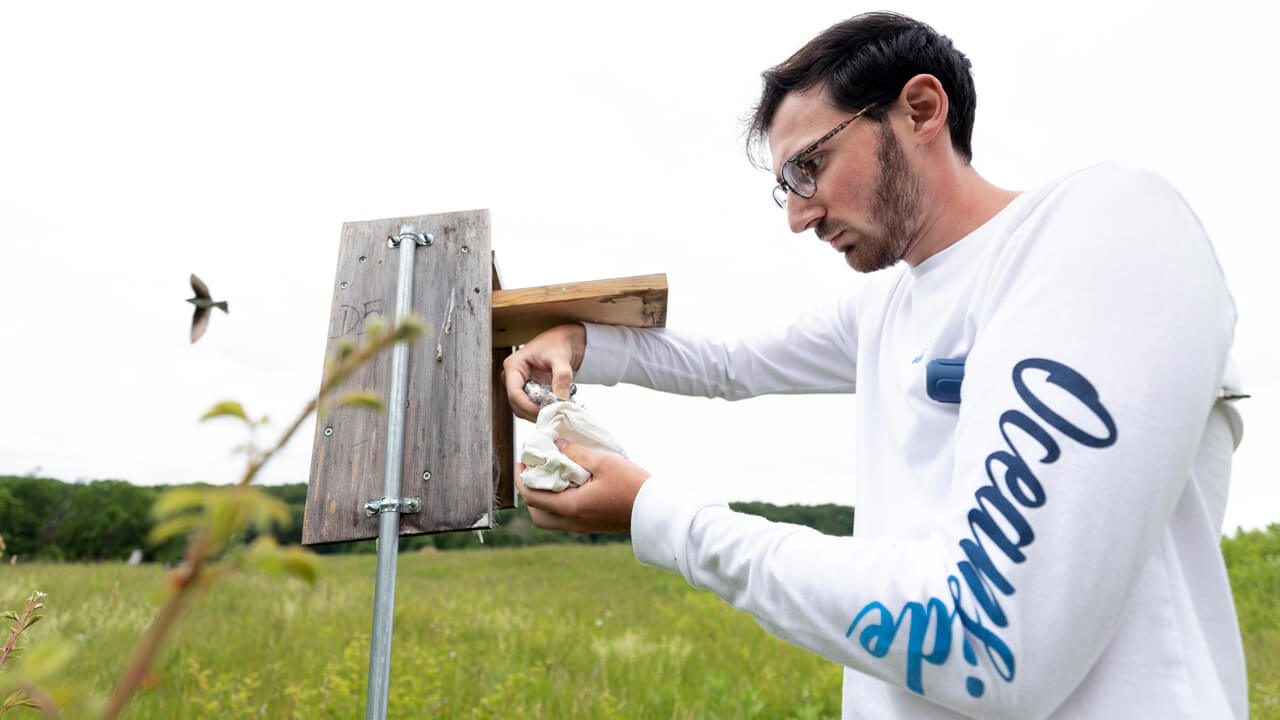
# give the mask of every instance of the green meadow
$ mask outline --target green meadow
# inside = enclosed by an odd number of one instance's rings
[[[839,717],[840,668],[767,636],[746,614],[733,611],[710,594],[693,591],[681,577],[637,565],[627,544],[538,546],[533,548],[402,554],[399,560],[389,713],[394,718],[569,718]],[[363,718],[375,561],[370,555],[323,556],[324,574],[314,583],[247,572],[231,575],[199,596],[177,628],[157,666],[162,678],[134,699],[123,718]],[[72,639],[80,648],[65,673],[105,696],[122,671],[161,594],[165,571],[156,566],[33,564],[0,567],[0,608],[19,608],[33,588],[49,593],[45,619],[31,629],[31,646],[52,635]],[[16,710],[15,717],[34,716],[34,711]]]
[[[482,551],[405,553],[399,559],[390,715],[397,718],[838,718],[841,669],[768,636],[745,614],[733,610],[710,594],[693,590],[678,576],[637,565],[626,544],[543,546]],[[133,699],[124,718],[350,718],[363,716],[375,559],[368,555],[323,556],[324,573],[315,584],[249,572],[230,575],[200,594],[168,642],[153,685]],[[114,562],[97,564],[32,563],[0,566],[0,609],[19,609],[32,589],[49,593],[44,620],[31,629],[29,645],[60,637],[78,648],[63,675],[102,697],[110,692],[161,596],[166,570],[153,565],[133,567]],[[1280,525],[1225,541],[1250,665],[1251,707],[1254,718],[1280,718]],[[36,717],[34,710],[14,709],[4,719]]]

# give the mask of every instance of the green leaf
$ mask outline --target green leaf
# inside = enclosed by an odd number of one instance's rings
[[[420,337],[426,333],[426,327],[420,318],[415,315],[410,315],[401,319],[396,329],[395,336],[397,340],[411,341]]]
[[[200,418],[201,422],[215,417],[226,416],[232,416],[237,417],[248,423],[249,421],[240,403],[232,401],[224,401],[217,404]]]
[[[288,574],[296,577],[313,584],[320,570],[320,564],[317,556],[299,546],[280,547],[272,537],[263,535],[259,537],[250,545],[245,557],[246,562],[251,566],[274,575]]]
[[[13,611],[5,611],[0,614],[0,618],[8,619],[16,622],[19,618],[17,614]]]
[[[346,406],[352,406],[377,411],[383,410],[383,403],[381,397],[372,391],[362,390],[347,391],[336,398],[334,405],[339,407]]]
[[[315,554],[298,546],[291,546],[283,553],[283,560],[286,570],[291,574],[313,585],[321,568],[319,559]]]
[[[347,358],[355,352],[357,346],[352,340],[344,338],[345,339],[340,340],[337,349],[337,356],[339,360]]]
[[[272,536],[264,535],[258,537],[249,547],[244,557],[246,562],[250,566],[274,575],[281,574],[284,570],[284,565],[278,545]]]
[[[184,535],[202,524],[200,515],[181,515],[156,524],[148,534],[148,541],[153,547],[162,544],[171,538]]]
[[[14,692],[8,696],[0,707],[0,710],[7,710],[16,707],[27,707],[39,709],[37,705],[25,696],[24,692],[20,690]]]
[[[234,496],[223,489],[211,492],[205,506],[204,525],[208,532],[208,550],[211,556],[219,555],[237,532],[243,528],[240,510]]]
[[[380,314],[376,313],[371,313],[367,316],[365,327],[367,338],[371,341],[375,340],[381,336],[386,329],[387,325],[386,319]]]
[[[153,515],[158,518],[166,518],[185,511],[204,507],[212,491],[208,488],[188,487],[177,487],[165,491],[155,500],[152,510]]]
[[[22,664],[23,674],[32,682],[38,684],[64,667],[72,658],[75,654],[75,646],[68,642],[55,639],[46,639],[29,649]]]
[[[35,624],[45,616],[41,615],[32,615],[28,620],[24,628],[24,631],[31,628]]]
[[[243,512],[242,516],[245,522],[262,531],[268,531],[273,523],[283,527],[288,527],[292,522],[292,517],[286,503],[254,487],[236,488],[238,495],[238,501]]]

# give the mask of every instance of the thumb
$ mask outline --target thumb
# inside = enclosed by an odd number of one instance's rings
[[[552,370],[552,389],[554,394],[558,400],[566,401],[570,399],[570,393],[573,376],[572,371],[567,364],[562,364],[558,363]]]
[[[558,438],[555,442],[558,449],[568,458],[581,467],[589,472],[593,472],[599,462],[599,451]]]

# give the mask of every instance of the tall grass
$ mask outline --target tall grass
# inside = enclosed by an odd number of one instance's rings
[[[427,553],[402,556],[399,562],[389,715],[398,718],[568,718],[839,717],[840,668],[767,636],[749,617],[690,587],[679,577],[637,565],[627,545],[555,546],[485,552]],[[154,666],[163,676],[132,700],[122,718],[349,718],[363,716],[375,562],[369,555],[324,557],[325,573],[316,584],[246,573],[235,574],[198,596]],[[161,596],[163,569],[116,564],[82,565],[31,564],[0,568],[0,606],[15,605],[21,588],[37,587],[49,594],[46,620],[32,629],[31,645],[54,634],[81,644],[68,671],[104,695],[117,679]]]
[[[557,545],[493,551],[404,554],[399,561],[390,705],[392,718],[833,718],[839,715],[841,669],[768,636],[749,618],[671,574],[637,565],[628,545]],[[363,716],[375,564],[373,556],[338,555],[321,558],[325,571],[316,584],[251,573],[235,573],[199,595],[158,658],[155,683],[132,700],[122,718],[349,718]],[[0,565],[0,608],[19,606],[34,588],[50,593],[44,620],[31,629],[30,645],[55,636],[80,645],[68,673],[104,696],[111,690],[163,595],[163,568],[106,563]],[[1252,717],[1280,720],[1280,527],[1224,540],[1249,666]],[[33,711],[14,710],[14,717],[34,717]]]
[[[1280,720],[1280,524],[1272,524],[1267,529],[1248,532],[1238,531],[1235,536],[1224,540],[1222,546],[1232,586],[1248,667],[1251,717]]]

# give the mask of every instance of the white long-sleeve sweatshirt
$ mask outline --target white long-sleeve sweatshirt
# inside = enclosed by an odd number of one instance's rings
[[[677,332],[591,326],[578,382],[632,383],[672,392],[734,399],[769,393],[856,392],[857,523],[854,537],[842,538],[733,512],[682,477],[651,477],[636,499],[632,519],[633,549],[641,562],[676,572],[750,614],[770,633],[845,666],[844,718],[1246,718],[1247,698],[1243,651],[1219,543],[1232,453],[1241,436],[1240,415],[1220,396],[1237,314],[1209,241],[1178,192],[1152,174],[1102,164],[1024,193],[982,227],[916,267],[900,265],[872,276],[861,291],[774,333],[728,343]],[[963,358],[960,403],[938,402],[926,390],[926,369],[933,360]]]

